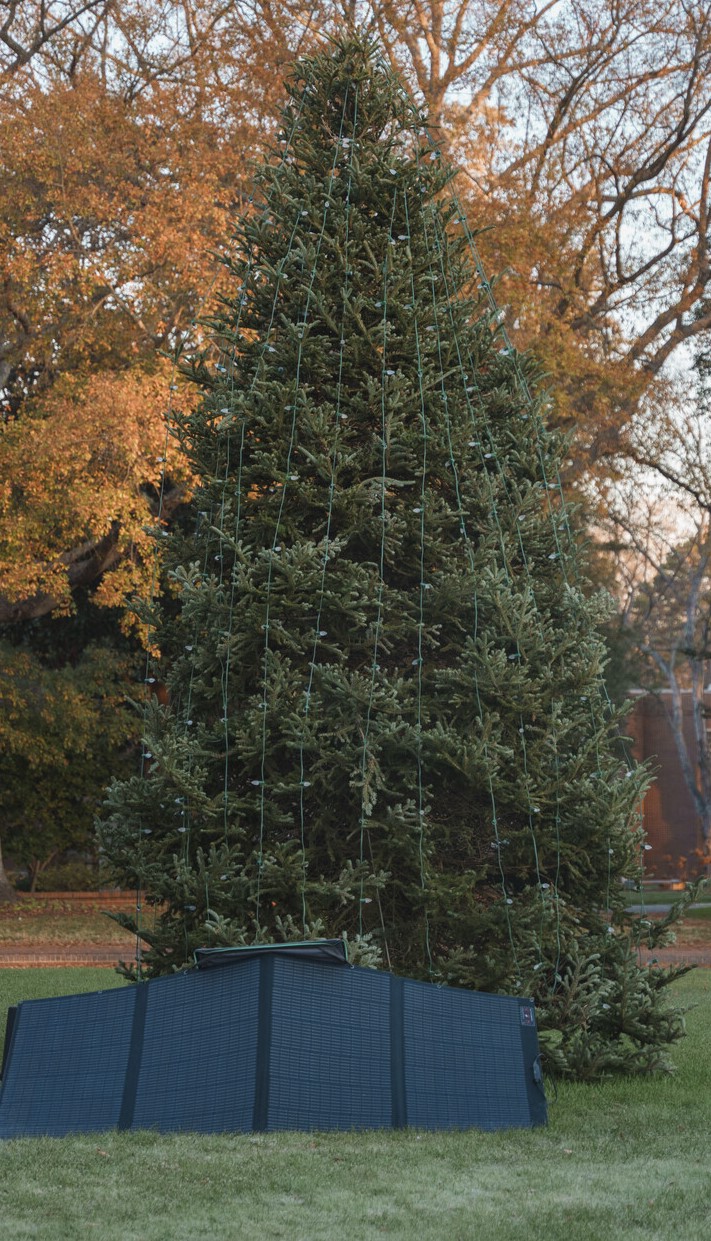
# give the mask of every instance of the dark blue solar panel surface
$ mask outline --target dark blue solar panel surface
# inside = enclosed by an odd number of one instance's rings
[[[88,1132],[109,1129],[117,1124],[122,1101],[136,992],[130,987],[110,991],[26,1002],[19,1006],[0,1099],[0,1137],[45,1135],[60,1136],[73,1132]]]
[[[22,1003],[18,1009],[0,1099],[0,1137],[99,1131],[117,1126],[168,1131],[241,1132],[254,1128],[315,1130],[380,1128],[403,1124],[430,1129],[476,1127],[490,1129],[543,1122],[546,1103],[532,1076],[538,1049],[531,1007],[520,1000],[433,986],[363,969],[344,968],[271,954],[221,969],[191,972],[120,990]]]
[[[260,960],[249,960],[236,970],[225,969],[179,975],[150,984],[142,1053],[133,1117],[133,1128],[155,1128],[161,1131],[246,1131],[252,1128],[257,1038],[257,1002]]]
[[[268,1129],[355,1129],[385,1127],[391,1125],[391,1096],[389,1034],[389,975],[370,971],[341,969],[276,959],[274,976]]]
[[[461,1128],[474,1126],[484,1129],[530,1125],[531,1118],[526,1086],[526,1073],[532,1070],[524,1061],[521,1033],[520,1002],[513,998],[434,987],[406,979],[404,987],[405,1083],[408,1125],[425,1128]]]

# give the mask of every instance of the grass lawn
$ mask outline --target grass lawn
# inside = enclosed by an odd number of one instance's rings
[[[676,930],[676,941],[681,947],[703,945],[711,943],[711,886],[707,883],[701,888],[698,898]],[[677,903],[684,893],[667,889],[646,888],[642,893],[635,893],[634,903],[642,906],[665,905],[669,906]]]
[[[449,1133],[296,1134],[221,1136],[119,1134],[0,1143],[0,1228],[7,1240],[72,1241],[83,1237],[106,1241],[334,1241],[386,1237],[423,1241],[701,1241],[711,1236],[709,1177],[711,1073],[711,971],[696,971],[674,985],[677,998],[695,1006],[687,1016],[689,1036],[676,1052],[678,1073],[672,1078],[614,1081],[598,1087],[561,1085],[546,1130]],[[121,980],[107,970],[0,971],[0,1022],[4,1028],[4,1005],[23,998],[119,985]]]
[[[659,903],[668,905],[675,904],[684,897],[683,891],[677,891],[667,888],[657,887],[646,887],[640,892],[635,891],[632,903],[655,904]],[[711,913],[711,883],[707,880],[700,890],[692,908],[695,916]]]

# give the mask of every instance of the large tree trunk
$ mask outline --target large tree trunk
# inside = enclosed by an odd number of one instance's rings
[[[17,895],[10,883],[5,872],[2,859],[2,851],[0,845],[0,903],[14,902],[17,898]]]

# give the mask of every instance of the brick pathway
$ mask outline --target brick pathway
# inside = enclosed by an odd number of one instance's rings
[[[135,940],[128,935],[125,943],[110,942],[82,944],[81,942],[65,944],[38,941],[20,944],[0,943],[0,969],[17,968],[82,966],[115,967],[120,959],[132,961],[135,954]],[[20,899],[32,901],[33,905],[46,909],[58,903],[65,909],[74,907],[80,913],[97,909],[104,911],[124,910],[130,913],[135,906],[136,893],[116,890],[97,892],[45,892],[32,895],[20,894]]]

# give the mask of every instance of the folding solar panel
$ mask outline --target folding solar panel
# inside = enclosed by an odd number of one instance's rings
[[[310,954],[267,951],[234,956],[220,968],[207,967],[118,990],[20,1003],[10,1025],[0,1103],[0,1138],[90,1132],[111,1128],[209,1132],[366,1129],[409,1126],[434,1129],[477,1127],[487,1129],[545,1123],[546,1116],[533,1005],[528,1001],[437,986],[350,966]]]
[[[10,1037],[0,1098],[0,1137],[104,1131],[118,1125],[128,1064],[136,989],[124,989],[24,1002],[17,1006]]]

